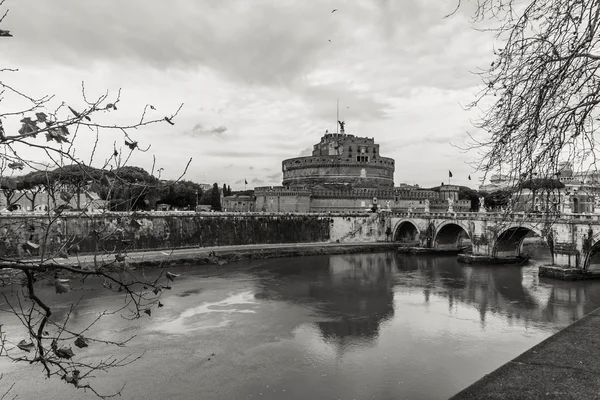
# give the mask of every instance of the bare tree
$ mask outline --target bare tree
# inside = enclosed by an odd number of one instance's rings
[[[540,178],[554,177],[559,171],[559,163],[566,161],[585,169],[596,166],[596,132],[598,128],[598,105],[600,101],[600,82],[598,71],[600,64],[600,47],[598,30],[600,26],[600,2],[576,0],[477,0],[474,22],[481,30],[495,33],[498,42],[491,65],[479,72],[484,84],[481,92],[469,108],[478,110],[481,116],[474,125],[486,133],[485,139],[474,134],[468,148],[481,152],[477,168],[486,174],[501,171],[515,181],[530,179],[536,172]]]
[[[128,340],[114,341],[94,337],[92,328],[107,315],[118,313],[127,318],[138,318],[152,315],[152,308],[162,306],[158,299],[177,275],[165,271],[152,280],[129,267],[126,254],[128,246],[123,233],[140,227],[132,212],[119,217],[114,224],[91,223],[95,228],[84,237],[65,237],[60,227],[66,213],[53,194],[58,193],[64,202],[80,194],[84,187],[108,187],[121,180],[120,175],[134,151],[147,151],[149,147],[141,148],[131,135],[147,125],[165,122],[171,126],[182,105],[170,114],[160,114],[150,103],[140,108],[140,117],[129,124],[115,125],[104,121],[119,109],[121,92],[111,96],[108,92],[90,100],[82,83],[82,99],[79,105],[57,102],[54,96],[34,97],[11,85],[7,79],[17,70],[0,67],[0,181],[9,181],[13,173],[26,169],[39,173],[35,185],[35,194],[43,186],[48,192],[48,212],[22,219],[17,224],[13,218],[0,215],[0,285],[12,285],[12,295],[2,294],[4,303],[0,312],[19,320],[23,328],[18,332],[5,332],[0,323],[0,356],[19,363],[41,365],[47,377],[57,376],[76,388],[91,391],[102,398],[118,395],[122,390],[106,393],[93,385],[93,373],[129,364],[140,356],[118,356],[96,361],[85,361],[77,355],[79,350],[92,345],[125,346]],[[39,293],[41,283],[52,284],[58,294],[70,292],[73,282],[99,277],[104,289],[124,296],[124,301],[118,309],[103,312],[83,327],[72,324],[71,317],[80,302],[74,302],[67,313],[56,313],[52,304]],[[103,134],[112,130],[122,135],[124,146],[114,145],[110,154],[103,155],[98,144]],[[76,154],[77,138],[83,132],[96,138],[89,158]],[[68,216],[97,221],[97,217],[89,214],[89,210],[81,210]],[[84,262],[73,256],[84,247],[94,256]],[[13,35],[10,31],[0,29],[0,40],[6,40]],[[137,183],[150,191],[149,185],[157,184],[158,180]],[[12,398],[11,385],[9,391],[0,394],[1,399]],[[9,13],[0,13],[0,27]],[[32,152],[45,158],[21,156]],[[21,126],[13,133],[9,125]],[[28,104],[16,109],[14,104]],[[5,0],[0,0],[0,7],[4,6]],[[30,203],[35,206],[35,195]],[[13,186],[3,185],[10,191]],[[136,202],[128,199],[128,205]]]

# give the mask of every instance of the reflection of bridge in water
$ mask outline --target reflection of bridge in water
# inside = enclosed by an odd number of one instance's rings
[[[590,214],[518,214],[490,213],[389,213],[386,217],[395,241],[419,245],[427,248],[448,249],[459,249],[468,238],[471,242],[472,254],[489,257],[515,257],[522,255],[523,241],[529,235],[539,236],[550,248],[553,264],[588,269],[593,256],[600,251],[600,215]]]
[[[474,306],[479,312],[481,321],[484,322],[488,313],[503,315],[510,320],[521,320],[527,323],[540,323],[549,322],[567,324],[582,317],[593,310],[600,301],[600,286],[592,282],[558,281],[546,286],[533,270],[511,266],[490,267],[486,266],[459,266],[452,257],[438,257],[408,256],[399,261],[399,269],[405,271],[413,271],[411,286],[426,286],[424,293],[425,302],[433,294],[448,298],[448,305],[451,310],[456,303],[465,303]]]
[[[554,322],[566,325],[590,312],[600,301],[600,286],[590,282],[574,281],[554,282],[548,287],[534,273],[528,274],[528,269],[511,266],[485,267],[475,267],[458,264],[453,257],[408,256],[389,253],[373,254],[322,256],[300,259],[269,270],[260,280],[257,295],[262,298],[306,304],[318,311],[323,320],[316,323],[323,338],[343,347],[357,341],[366,344],[377,338],[382,324],[394,316],[394,292],[414,292],[415,288],[421,289],[424,302],[429,302],[432,296],[448,299],[449,312],[460,303],[477,309],[483,324],[489,313],[526,324]]]

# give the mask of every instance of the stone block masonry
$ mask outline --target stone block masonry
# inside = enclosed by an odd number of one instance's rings
[[[379,214],[334,215],[322,214],[263,214],[171,212],[153,212],[149,213],[108,213],[93,215],[67,214],[51,219],[46,216],[29,214],[0,216],[0,256],[8,257],[15,256],[40,256],[42,251],[47,255],[63,251],[82,254],[127,251],[258,244],[344,242],[373,242],[385,240],[385,233],[389,223]]]

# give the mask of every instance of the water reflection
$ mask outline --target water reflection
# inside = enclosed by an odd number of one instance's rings
[[[510,321],[521,320],[526,324],[530,323],[543,324],[550,322],[556,324],[567,324],[582,317],[600,305],[600,285],[590,282],[569,282],[540,279],[537,275],[537,264],[524,267],[510,265],[488,266],[470,266],[458,264],[452,257],[423,257],[399,256],[397,264],[402,278],[398,282],[399,287],[423,287],[423,300],[427,303],[432,294],[448,298],[449,312],[460,302],[476,307],[479,312],[481,323],[485,324],[486,316],[490,313],[502,315]]]
[[[445,257],[415,256],[391,253],[378,253],[355,255],[340,255],[312,258],[308,264],[284,263],[270,269],[268,274],[261,272],[256,298],[308,303],[326,319],[316,324],[324,340],[346,343],[353,340],[362,341],[365,345],[377,337],[381,324],[394,317],[394,294],[408,294],[414,299],[420,296],[424,304],[428,304],[433,297],[446,299],[449,314],[460,305],[472,307],[478,311],[481,327],[485,328],[487,317],[491,314],[503,317],[511,324],[519,321],[526,326],[533,324],[544,326],[548,323],[565,325],[580,318],[600,305],[600,286],[592,282],[566,282],[540,279],[537,275],[537,267],[535,263],[523,267],[511,265],[483,266],[472,266],[457,263],[454,256]]]
[[[128,322],[118,316],[106,319],[101,328],[101,338],[137,336],[126,349],[133,354],[145,353],[143,360],[107,377],[107,387],[120,387],[125,380],[131,388],[127,398],[172,399],[307,399],[367,398],[386,399],[445,399],[600,305],[600,282],[563,282],[539,279],[536,266],[471,266],[457,263],[455,257],[437,257],[401,255],[394,253],[363,254],[288,258],[248,261],[213,267],[178,267],[171,270],[181,276],[162,300],[165,306],[148,318]],[[64,382],[40,380],[33,384],[11,365],[8,378],[19,383],[20,397],[62,399],[65,392]],[[88,321],[100,310],[113,309],[121,302],[121,298],[93,288],[87,280],[85,287],[86,301],[82,302],[75,320]],[[52,287],[40,287],[40,293],[60,302],[59,317],[82,292],[55,295]],[[80,351],[88,357],[106,357],[114,351],[99,345]],[[1,319],[10,332],[17,325]],[[145,271],[150,278],[161,271]],[[161,374],[156,374],[157,365],[161,366]],[[10,368],[0,365],[3,372]]]
[[[394,316],[393,295],[395,265],[394,254],[380,254],[341,255],[326,257],[314,257],[307,268],[295,268],[289,264],[271,270],[269,275],[260,280],[256,296],[263,299],[297,302],[308,302],[326,318],[316,324],[323,339],[343,345],[358,341],[364,345],[378,336],[380,324]]]

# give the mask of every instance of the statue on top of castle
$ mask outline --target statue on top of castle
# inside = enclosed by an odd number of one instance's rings
[[[340,130],[343,134],[345,130],[345,121],[338,121],[338,122],[340,126]]]

